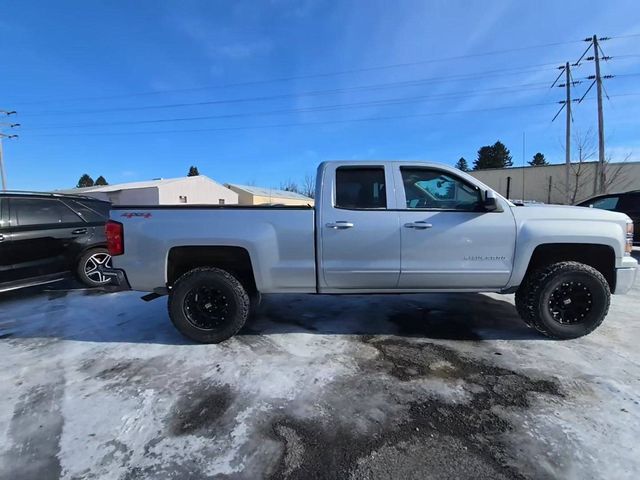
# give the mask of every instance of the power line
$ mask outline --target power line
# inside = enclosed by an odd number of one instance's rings
[[[475,109],[452,111],[432,112],[421,114],[412,114],[389,116],[383,116],[341,120],[332,120],[312,122],[300,122],[265,125],[239,126],[235,127],[222,127],[195,129],[171,130],[147,131],[106,132],[39,134],[29,135],[33,137],[72,136],[109,136],[132,135],[163,134],[195,133],[206,132],[244,130],[290,127],[339,124],[365,122],[369,121],[390,120],[413,118],[424,118],[433,116],[437,116],[486,112],[554,105],[559,102],[546,102],[544,103],[537,103],[516,105],[479,109]],[[626,96],[638,96],[640,93],[627,93],[623,94],[612,95],[611,97]]]
[[[607,39],[610,40],[625,38],[636,37],[640,37],[640,33],[635,33],[631,34],[621,35],[608,37]]]
[[[470,73],[446,75],[409,80],[389,82],[331,89],[307,91],[291,94],[281,94],[264,96],[233,98],[235,99],[222,99],[194,102],[189,102],[133,107],[124,107],[84,110],[75,110],[43,112],[38,112],[21,116],[43,116],[77,114],[85,114],[151,110],[213,105],[244,103],[302,97],[327,95],[351,92],[377,90],[391,88],[420,86],[427,84],[483,78],[505,75],[518,75],[524,73],[539,72],[541,67],[558,64],[556,62],[542,64],[489,70],[475,73]]]
[[[153,119],[121,121],[96,122],[73,124],[38,125],[28,128],[32,130],[91,127],[117,125],[129,125],[163,123],[193,121],[254,116],[260,116],[290,113],[305,113],[343,109],[402,104],[420,100],[435,99],[448,99],[463,98],[485,93],[498,93],[509,89],[530,90],[538,89],[538,85],[545,85],[544,82],[533,83],[498,87],[481,90],[475,90],[464,92],[455,92],[442,94],[386,99],[363,102],[344,103],[312,107],[240,113],[183,117],[177,117],[162,119]],[[574,84],[582,83],[575,80]],[[564,83],[557,86],[565,87]],[[519,93],[517,91],[508,93]]]
[[[146,124],[204,120],[245,117],[252,116],[260,116],[289,113],[304,113],[328,111],[341,109],[360,108],[380,106],[389,106],[415,102],[422,100],[430,100],[466,98],[478,95],[494,94],[499,92],[516,93],[527,90],[545,89],[544,82],[496,87],[484,89],[429,95],[385,99],[361,102],[344,103],[311,107],[252,112],[213,115],[160,119],[104,122],[98,122],[66,125],[62,124],[36,126],[28,128],[32,130],[66,128],[75,128],[116,125]]]
[[[580,42],[583,40],[571,40],[569,41],[557,42],[483,52],[407,62],[374,66],[338,71],[317,73],[252,81],[176,89],[168,89],[106,96],[82,97],[24,102],[15,102],[21,105],[29,105],[46,103],[63,102],[125,98],[156,95],[168,93],[180,93],[225,88],[247,86],[313,78],[320,78],[389,69],[411,66],[415,66],[473,58],[476,58],[535,49],[566,45]]]

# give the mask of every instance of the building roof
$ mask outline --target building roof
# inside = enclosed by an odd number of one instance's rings
[[[80,194],[90,192],[112,192],[122,190],[157,187],[165,184],[183,181],[190,181],[193,179],[204,179],[217,185],[222,186],[222,185],[208,177],[203,175],[198,176],[170,178],[166,179],[158,179],[146,181],[132,182],[116,184],[112,184],[103,186],[97,186],[78,188],[60,190],[56,190],[56,193],[61,193]]]
[[[495,171],[512,171],[518,169],[537,169],[560,168],[565,168],[566,164],[564,161],[560,163],[555,163],[544,165],[539,165],[535,166],[529,165],[513,165],[512,167],[494,168],[489,168],[477,170],[471,170],[467,173],[471,174],[476,173]],[[613,161],[607,164],[612,165],[618,165],[622,164],[627,165],[639,164],[640,162],[636,161],[617,162]],[[596,160],[590,160],[581,162],[583,165],[596,164],[599,162]],[[572,161],[571,165],[578,165],[579,162]]]
[[[287,191],[278,189],[260,187],[237,184],[224,184],[228,187],[244,191],[250,194],[258,196],[284,198],[313,201],[311,198],[296,192]]]

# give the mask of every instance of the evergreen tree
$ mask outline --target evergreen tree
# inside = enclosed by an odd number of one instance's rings
[[[545,157],[543,153],[538,152],[533,156],[532,160],[527,163],[532,166],[536,166],[549,165],[549,163],[547,162]]]
[[[94,181],[89,175],[85,173],[80,178],[76,186],[76,188],[82,188],[94,186]]]
[[[493,145],[481,147],[478,151],[478,156],[474,163],[474,170],[512,167],[512,159],[510,152],[502,142],[498,141]]]
[[[197,167],[196,166],[192,166],[189,168],[188,175],[189,177],[193,176],[197,176],[200,175]]]
[[[467,162],[465,158],[463,157],[461,157],[455,165],[455,169],[456,168],[464,172],[468,172],[469,171],[469,167]]]
[[[108,185],[108,183],[105,178],[101,175],[96,179],[94,185],[99,186],[104,186]]]

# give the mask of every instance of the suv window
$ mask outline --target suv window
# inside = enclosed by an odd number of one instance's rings
[[[340,167],[336,169],[336,194],[335,205],[337,208],[354,209],[383,209],[387,207],[386,199],[385,178],[384,167]]]
[[[479,189],[450,174],[434,169],[410,167],[400,167],[405,192],[406,208],[411,209],[435,209],[469,211],[479,211],[482,207],[482,197]]]
[[[58,200],[54,199],[18,198],[12,198],[10,202],[10,207],[18,226],[75,223],[81,222],[81,219],[72,211]]]
[[[609,197],[600,198],[588,203],[591,206],[594,208],[609,210],[614,210],[617,208],[620,196],[607,196]]]
[[[108,218],[109,214],[109,210],[104,208],[102,205],[96,202],[93,203],[89,202],[84,202],[73,200],[64,200],[68,205],[87,222],[105,222]]]

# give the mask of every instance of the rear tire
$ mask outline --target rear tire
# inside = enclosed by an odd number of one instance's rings
[[[235,277],[225,270],[212,267],[202,267],[190,271],[181,276],[175,283],[169,296],[168,305],[169,315],[174,326],[186,337],[199,343],[219,343],[235,335],[244,325],[249,315],[250,309],[250,299],[244,287]]]
[[[94,287],[103,286],[109,284],[111,280],[102,274],[102,269],[111,267],[111,256],[106,248],[93,248],[85,252],[80,258],[77,265],[76,272],[78,279],[87,286]]]
[[[573,339],[589,334],[603,322],[610,304],[610,292],[608,283],[601,273],[592,267],[574,261],[567,261],[549,265],[529,276],[525,281],[516,294],[516,308],[525,322],[546,336],[558,339]]]

